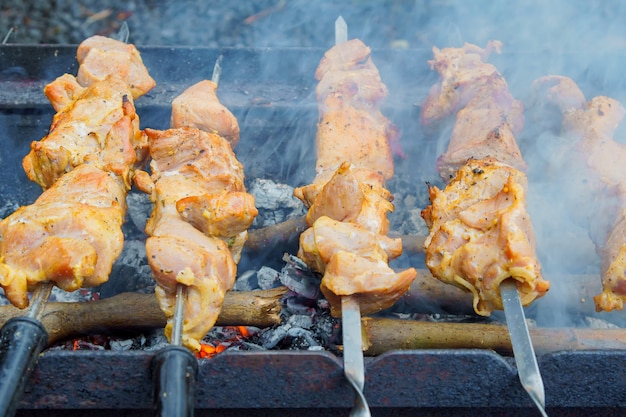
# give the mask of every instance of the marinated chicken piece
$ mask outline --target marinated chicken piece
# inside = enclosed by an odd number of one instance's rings
[[[125,218],[126,208],[126,187],[119,177],[89,164],[84,164],[67,173],[49,188],[31,205],[23,206],[0,222],[0,284],[10,302],[18,308],[28,307],[27,291],[32,291],[36,284],[50,280],[65,291],[73,291],[83,287],[97,286],[107,281],[114,262],[122,251],[124,235],[121,228]]]
[[[460,48],[448,48],[440,49],[436,47],[432,48],[434,59],[427,61],[432,70],[436,70],[440,77],[440,81],[432,86],[429,94],[422,105],[420,121],[425,128],[436,127],[447,118],[453,116],[471,100],[478,93],[491,83],[506,84],[498,72],[495,66],[485,62],[492,52],[500,53],[502,46],[501,41],[489,41],[485,50],[473,44],[466,43]],[[502,89],[501,84],[499,88],[495,88],[496,91]]]
[[[523,104],[512,97],[505,80],[493,65],[482,61],[493,51],[500,52],[502,44],[498,41],[490,41],[485,49],[468,43],[461,48],[433,48],[434,60],[429,61],[430,66],[440,74],[440,81],[434,85],[422,106],[420,121],[424,128],[434,130],[450,117],[455,121],[447,152],[440,156],[437,162],[437,168],[443,180],[447,182],[453,177],[458,169],[469,159],[495,158],[521,170],[527,170],[514,136],[524,127]]]
[[[397,273],[387,263],[402,253],[401,242],[386,237],[389,226],[387,213],[393,210],[392,195],[385,187],[385,180],[393,178],[394,169],[391,142],[399,139],[398,129],[380,113],[380,104],[388,92],[370,57],[370,49],[358,40],[353,40],[334,46],[324,55],[315,74],[319,82],[316,92],[320,114],[316,139],[317,165],[314,183],[295,189],[294,194],[308,206],[307,223],[310,227],[301,236],[298,256],[314,270],[322,274],[321,290],[331,305],[331,314],[337,317],[341,316],[341,296],[355,295],[363,314],[378,312],[393,305],[401,295],[405,293],[417,274],[413,268]]]
[[[316,77],[319,81],[316,92],[320,117],[317,130],[316,143],[317,160],[316,175],[320,181],[314,179],[313,183],[324,182],[347,158],[354,169],[364,168],[368,170],[381,173],[385,180],[393,177],[394,169],[390,140],[398,140],[399,134],[397,128],[380,112],[380,103],[388,94],[386,86],[382,83],[379,73],[369,57],[370,51],[360,40],[353,40],[331,48],[322,59],[316,73]]]
[[[495,160],[470,160],[443,190],[433,186],[429,188],[431,205],[423,211],[422,215],[431,232],[425,242],[426,254],[426,264],[435,277],[447,283],[472,292],[474,309],[478,314],[487,316],[494,310],[503,308],[499,290],[500,283],[507,278],[513,278],[518,281],[518,288],[523,305],[527,305],[537,298],[545,294],[550,284],[542,278],[540,266],[535,254],[535,239],[530,217],[525,207],[525,195],[527,188],[527,180],[525,174],[518,170]]]
[[[87,163],[121,176],[129,189],[131,171],[145,159],[146,138],[139,129],[139,121],[128,86],[125,82],[115,77],[110,77],[81,90],[77,86],[72,76],[66,75],[58,78],[45,88],[45,92],[55,108],[62,109],[54,115],[49,134],[40,140],[32,142],[30,153],[23,158],[23,167],[29,179],[46,189],[53,185],[61,176],[78,166]]]
[[[203,80],[186,89],[183,93],[175,98],[172,103],[171,128],[188,127],[193,127],[208,132],[214,132],[228,140],[233,148],[237,145],[240,137],[240,129],[237,120],[230,110],[221,103],[217,96],[217,84],[209,80]]]
[[[590,236],[596,247],[601,259],[602,292],[594,297],[597,312],[606,311],[623,310],[626,299],[626,182],[623,181],[614,185],[607,184],[600,186],[590,194],[594,199],[593,213],[589,213],[589,220],[588,225]]]
[[[525,206],[525,193],[527,188],[526,165],[514,136],[523,128],[523,105],[512,97],[505,80],[493,65],[483,62],[493,49],[500,53],[501,42],[491,41],[485,50],[467,43],[463,48],[432,49],[436,58],[429,63],[440,74],[440,82],[433,87],[422,108],[421,123],[432,131],[446,120],[453,120],[454,124],[446,152],[439,157],[436,166],[441,177],[448,184],[443,190],[430,186],[431,205],[421,213],[431,232],[425,242],[426,264],[435,277],[473,293],[475,312],[487,316],[495,309],[503,309],[499,288],[500,283],[509,277],[517,280],[522,303],[527,305],[537,298],[543,296],[549,288],[549,283],[542,278],[540,266],[535,253],[535,241],[533,228]]]
[[[135,46],[111,38],[95,35],[82,42],[78,47],[76,56],[79,64],[77,80],[80,85],[85,86],[104,80],[110,76],[114,75],[126,82],[131,90],[134,99],[138,98],[152,89],[156,84],[155,80],[151,77],[143,62],[139,52]]]
[[[196,352],[200,348],[199,341],[213,326],[220,311],[225,294],[234,285],[237,263],[247,236],[247,231],[257,214],[253,196],[245,192],[243,167],[234,154],[228,141],[219,135],[192,128],[185,127],[163,131],[145,129],[150,144],[151,176],[140,170],[135,178],[138,187],[152,196],[153,211],[146,225],[147,240],[146,247],[148,260],[158,285],[156,293],[160,306],[168,318],[165,334],[171,338],[177,283],[186,285],[183,333],[183,344]]]
[[[323,216],[314,222],[313,226],[305,231],[301,236],[298,256],[313,269],[323,274],[321,290],[330,302],[332,315],[340,316],[341,296],[357,294],[362,314],[370,314],[391,307],[400,296],[406,292],[415,277],[414,270],[407,270],[397,273],[388,265],[388,261],[401,255],[402,247],[400,239],[392,239],[384,235],[368,231],[356,223],[342,222]]]
[[[308,195],[306,202],[309,206],[306,219],[308,225],[312,226],[319,217],[326,216],[339,221],[356,223],[368,231],[379,234],[387,234],[389,227],[389,222],[387,218],[387,213],[393,211],[392,197],[390,192],[384,188],[384,183],[382,177],[372,171],[362,170],[353,170],[349,163],[344,162],[333,175],[314,196]]]
[[[622,121],[626,112],[622,104],[611,97],[599,96],[586,101],[583,94],[573,81],[569,77],[550,76],[540,78],[533,83],[533,103],[537,108],[556,107],[561,113],[560,133],[571,140],[563,152],[560,168],[566,174],[569,184],[576,183],[577,187],[564,188],[572,191],[566,196],[571,202],[571,210],[570,216],[587,228],[601,258],[602,293],[594,297],[597,311],[623,310],[626,299],[626,177],[623,167],[626,156],[626,145],[614,140],[615,132]],[[580,194],[593,201],[592,205],[580,204]],[[550,84],[549,90],[543,87]],[[553,113],[543,116],[549,117]]]

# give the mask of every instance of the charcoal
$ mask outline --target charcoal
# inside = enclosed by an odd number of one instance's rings
[[[290,316],[286,324],[290,326],[295,327],[306,329],[311,329],[313,326],[313,318],[309,315],[293,314],[295,315]]]
[[[273,268],[262,266],[257,273],[257,279],[259,288],[265,290],[277,287],[281,284],[280,277],[280,273]]]
[[[264,227],[285,221],[306,214],[306,209],[301,201],[293,196],[293,187],[266,179],[254,179],[248,187],[248,192],[255,197],[255,205],[258,209],[259,213],[254,222],[252,227]]]
[[[250,270],[239,274],[233,288],[234,291],[251,291],[259,288],[256,271]]]
[[[283,258],[287,261],[280,274],[280,280],[285,286],[299,295],[311,299],[316,299],[319,297],[320,293],[319,287],[320,281],[319,277],[315,274],[299,259],[291,255]]]

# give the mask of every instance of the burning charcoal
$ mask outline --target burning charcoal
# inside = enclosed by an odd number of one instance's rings
[[[280,274],[280,281],[287,287],[299,295],[311,299],[317,299],[319,296],[319,292],[320,278],[314,273],[300,260],[292,255],[288,255],[283,258],[286,262]]]
[[[277,223],[306,214],[306,210],[302,202],[293,196],[293,188],[285,184],[281,184],[265,179],[255,179],[249,186],[248,192],[255,196],[255,205],[258,209],[259,213],[254,222],[252,227],[263,227]]]
[[[257,272],[257,276],[258,286],[262,289],[269,289],[277,287],[281,284],[279,272],[272,268],[263,266]]]

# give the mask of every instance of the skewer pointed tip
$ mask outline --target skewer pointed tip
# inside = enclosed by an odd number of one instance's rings
[[[341,15],[335,20],[335,44],[339,44],[348,41],[348,28],[346,22]]]
[[[128,43],[130,33],[128,25],[126,21],[125,21],[123,22],[122,22],[121,26],[114,38],[121,42]]]
[[[219,80],[221,75],[221,68],[222,70],[221,64],[223,60],[223,55],[220,54],[216,60],[214,67],[212,76],[211,81],[215,83],[215,84],[219,84]]]

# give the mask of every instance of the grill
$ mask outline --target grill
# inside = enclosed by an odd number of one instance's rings
[[[314,48],[230,48],[140,47],[143,59],[158,86],[135,103],[143,127],[167,129],[171,99],[190,85],[210,76],[216,57],[223,55],[223,73],[219,90],[220,100],[236,114],[241,126],[241,141],[236,150],[249,178],[268,178],[292,185],[306,184],[314,175],[314,142],[317,111],[314,95],[315,81],[312,74],[325,50]],[[513,358],[487,349],[428,349],[420,350],[394,350],[366,359],[365,394],[375,416],[531,415],[537,411],[519,383]],[[207,360],[200,360],[195,389],[197,415],[249,416],[254,415],[347,415],[354,402],[354,392],[344,378],[341,358],[331,352],[274,350],[258,352],[225,352]],[[71,351],[44,351],[27,385],[18,416],[91,415],[150,415],[153,402],[151,360],[155,352]],[[53,113],[42,91],[44,85],[65,72],[76,73],[75,46],[5,45],[0,48],[0,162],[0,208],[4,217],[20,205],[31,203],[41,190],[27,180],[20,163],[31,142],[46,135]],[[537,358],[544,380],[548,413],[553,416],[620,415],[620,408],[626,407],[625,350],[609,350],[599,346],[597,350],[548,352]],[[418,125],[419,103],[436,78],[427,65],[431,50],[374,50],[372,55],[391,94],[382,110],[403,132],[403,147],[408,157],[397,162],[397,175],[413,180],[415,195],[426,196],[425,180],[435,181],[434,162],[442,147],[435,138],[423,137]],[[523,96],[524,81],[556,71],[585,82],[581,86],[589,95],[606,94],[619,99],[623,81],[615,56],[596,51],[582,70],[576,54],[554,56],[546,52],[516,52],[491,59],[510,82],[514,95]],[[266,253],[243,257],[240,272],[281,260],[283,251],[295,252],[294,241],[284,246],[268,249]],[[559,274],[587,273],[579,260],[559,266]],[[596,316],[623,325],[623,313]],[[542,324],[541,310],[533,305],[527,315]],[[399,260],[421,267],[421,256],[404,257]],[[556,301],[551,294],[535,304],[544,306]],[[561,68],[578,68],[576,73],[564,74]],[[588,311],[589,300],[580,300],[579,304]],[[547,262],[547,278],[550,274],[553,262]],[[522,69],[514,63],[526,63]]]

